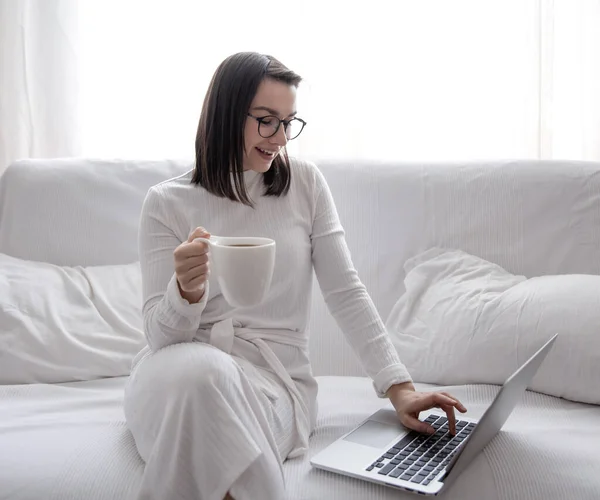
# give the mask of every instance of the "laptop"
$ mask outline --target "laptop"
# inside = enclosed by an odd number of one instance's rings
[[[527,388],[559,335],[555,335],[506,380],[490,406],[479,420],[468,418],[456,418],[456,436],[449,434],[447,417],[438,409],[421,412],[420,417],[435,428],[436,432],[431,435],[409,430],[399,423],[394,409],[381,409],[373,414],[355,428],[311,458],[311,465],[317,468],[370,481],[410,492],[427,495],[436,495],[448,488],[457,477],[498,433]]]

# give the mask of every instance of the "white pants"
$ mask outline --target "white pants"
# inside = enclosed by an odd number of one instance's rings
[[[171,345],[147,356],[134,368],[125,392],[125,415],[140,455],[146,463],[138,500],[222,500],[228,491],[235,500],[282,500],[285,496],[281,464],[292,448],[294,440],[293,405],[287,390],[274,374],[261,369],[260,374],[266,377],[277,397],[267,397],[253,377],[246,375],[234,357],[208,344],[194,342]]]

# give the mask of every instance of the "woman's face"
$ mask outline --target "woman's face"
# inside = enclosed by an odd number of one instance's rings
[[[273,161],[287,143],[283,122],[275,134],[267,138],[263,137],[273,131],[278,122],[272,117],[274,116],[282,120],[288,120],[294,117],[296,113],[296,87],[267,78],[260,83],[249,110],[250,114],[260,119],[270,117],[261,124],[259,134],[259,122],[251,116],[247,116],[244,132],[245,151],[244,158],[244,170],[252,170],[263,173],[269,170]]]

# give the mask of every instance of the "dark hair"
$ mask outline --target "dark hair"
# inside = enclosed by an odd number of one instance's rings
[[[212,194],[253,206],[248,196],[243,179],[244,129],[249,109],[261,82],[268,78],[298,87],[302,78],[273,57],[253,52],[242,52],[230,56],[221,63],[213,76],[205,97],[198,127],[195,144],[196,163],[192,183],[199,184]],[[270,169],[262,175],[265,188],[264,195],[279,196],[288,192],[290,184],[291,171],[287,152],[284,147],[282,152],[274,159]]]

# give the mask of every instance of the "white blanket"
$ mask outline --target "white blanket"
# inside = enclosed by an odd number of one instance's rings
[[[93,381],[54,385],[0,386],[0,500],[127,500],[136,490],[144,467],[125,424],[121,405],[125,377]],[[600,495],[600,452],[600,407],[571,402],[535,393],[527,393],[523,402],[510,417],[503,430],[463,474],[449,492],[440,498],[444,500],[597,500]],[[374,397],[370,381],[365,378],[341,377],[318,377],[320,388],[318,427],[311,439],[310,455],[317,452],[377,409],[390,403]],[[311,468],[307,457],[287,461],[284,467],[290,500],[392,500],[415,499],[414,495]],[[480,417],[498,389],[494,386],[463,386],[449,389],[468,406],[470,416]]]

